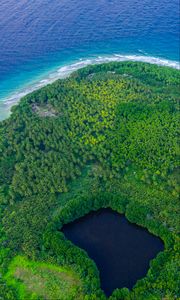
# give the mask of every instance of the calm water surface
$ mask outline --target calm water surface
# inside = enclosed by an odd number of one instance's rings
[[[62,230],[66,237],[76,245],[86,250],[90,258],[94,260],[100,272],[101,286],[107,296],[111,295],[114,289],[117,288],[127,287],[131,289],[138,279],[144,278],[148,270],[150,260],[154,258],[159,252],[163,250],[163,242],[158,238],[149,233],[148,231],[136,225],[129,223],[125,217],[109,209],[102,209],[96,212],[93,212],[75,221],[64,226]]]

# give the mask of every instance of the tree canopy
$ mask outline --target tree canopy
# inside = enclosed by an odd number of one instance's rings
[[[119,212],[124,213],[130,221],[145,227],[150,231],[162,238],[165,244],[165,250],[152,262],[147,276],[136,284],[133,290],[122,289],[114,291],[110,299],[144,300],[157,299],[175,299],[179,297],[178,267],[179,261],[178,253],[179,241],[178,237],[179,227],[179,145],[178,141],[179,105],[179,90],[180,74],[178,70],[144,63],[124,62],[89,66],[74,73],[69,78],[57,81],[22,98],[19,104],[13,107],[11,116],[0,124],[0,212],[1,216],[0,231],[0,264],[1,268],[0,285],[0,299],[19,299],[20,284],[18,280],[12,282],[7,275],[8,271],[13,277],[11,261],[19,254],[39,264],[44,263],[71,268],[77,275],[83,299],[106,299],[104,293],[100,289],[100,282],[97,268],[84,252],[71,244],[58,230],[62,225],[80,217],[91,210],[95,210],[101,207],[111,207]],[[32,299],[42,299],[42,295],[35,293]]]

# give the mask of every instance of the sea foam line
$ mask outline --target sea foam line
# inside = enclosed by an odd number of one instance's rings
[[[4,106],[5,110],[10,112],[10,108],[15,104],[23,97],[28,94],[45,86],[48,84],[52,83],[58,79],[62,79],[67,77],[73,72],[89,65],[104,63],[112,62],[133,61],[145,62],[162,66],[166,66],[177,69],[180,69],[180,65],[179,62],[165,59],[148,56],[140,55],[125,55],[115,54],[110,56],[99,56],[95,58],[80,59],[75,63],[63,66],[48,74],[48,76],[33,84],[28,86],[20,91],[14,93],[10,96],[1,100],[0,104],[2,111]]]

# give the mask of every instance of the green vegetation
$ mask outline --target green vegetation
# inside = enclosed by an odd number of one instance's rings
[[[81,289],[81,282],[74,273],[70,270],[49,264],[33,262],[29,261],[25,258],[21,256],[17,256],[10,265],[10,271],[7,273],[6,278],[8,285],[17,285],[17,280],[20,280],[22,283],[18,285],[19,291],[19,299],[46,299],[79,300],[83,299],[83,295]],[[39,295],[40,297],[35,296]]]
[[[13,107],[11,117],[0,124],[0,213],[2,221],[0,225],[0,299],[74,299],[97,300],[106,298],[100,287],[99,273],[94,262],[89,259],[86,252],[67,241],[59,230],[64,224],[76,219],[92,210],[96,210],[102,207],[109,207],[125,215],[132,222],[147,228],[152,233],[162,238],[165,244],[165,250],[152,261],[147,276],[137,282],[132,291],[125,289],[115,290],[110,300],[174,300],[180,297],[179,285],[180,250],[179,235],[179,171],[178,166],[179,150],[178,137],[179,107],[178,103],[180,75],[179,71],[168,68],[142,63],[125,62],[91,66],[74,73],[70,78],[58,81],[23,98],[18,106]],[[38,287],[43,286],[43,291]]]

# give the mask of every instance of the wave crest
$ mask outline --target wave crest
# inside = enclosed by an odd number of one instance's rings
[[[9,115],[11,107],[18,102],[21,98],[30,93],[38,89],[43,87],[48,84],[52,83],[58,79],[62,79],[67,77],[73,72],[89,65],[105,63],[111,62],[134,61],[141,62],[145,62],[162,66],[166,66],[177,69],[180,69],[180,65],[178,61],[173,61],[161,58],[154,57],[142,55],[127,55],[116,54],[109,56],[99,56],[94,58],[80,59],[75,63],[63,66],[48,74],[48,76],[35,83],[24,88],[20,91],[15,92],[9,97],[2,99],[0,104],[0,108],[1,112],[0,117],[1,120],[5,118]],[[3,111],[6,112],[3,117]]]

